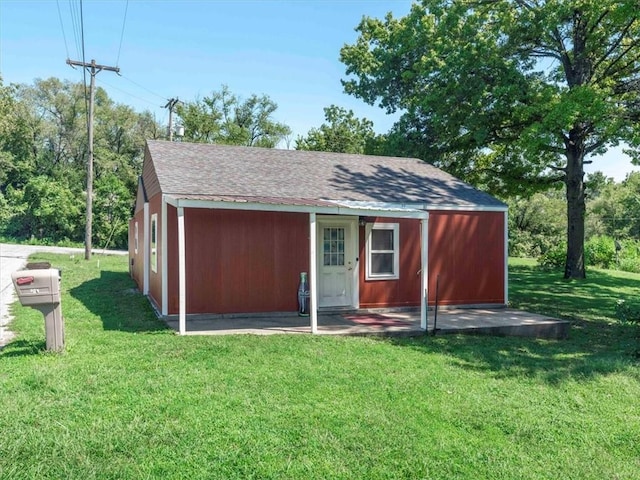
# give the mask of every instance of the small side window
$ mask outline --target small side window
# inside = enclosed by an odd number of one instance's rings
[[[151,269],[152,271],[157,273],[157,214],[153,214],[151,217],[151,240],[150,244],[151,252],[151,259],[150,257]]]
[[[374,224],[367,224],[366,231],[366,244],[367,258],[366,279],[371,280],[399,279],[399,224],[393,223],[376,223]]]
[[[136,221],[134,225],[134,254],[138,254],[138,229],[138,222]]]

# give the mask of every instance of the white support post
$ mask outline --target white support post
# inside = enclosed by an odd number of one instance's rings
[[[161,255],[161,259],[162,273],[161,271],[162,284],[161,288],[162,292],[162,315],[167,317],[168,313],[168,247],[167,243],[168,239],[167,228],[167,203],[163,194],[162,198],[161,209],[161,248],[157,248],[157,255]]]
[[[427,217],[421,220],[421,328],[426,331],[428,327],[427,317],[428,303],[428,214]]]
[[[184,207],[177,207],[178,233],[178,253],[179,287],[179,335],[186,335],[186,259],[185,236]]]
[[[504,214],[504,302],[505,306],[508,306],[509,293],[508,284],[508,222],[508,211],[505,211]]]
[[[150,265],[150,260],[149,256],[150,248],[150,230],[151,228],[149,210],[149,203],[145,201],[143,209],[143,285],[143,295],[149,295]]]
[[[311,331],[314,335],[318,332],[317,325],[317,261],[316,255],[317,247],[317,227],[316,214],[313,212],[309,214],[310,229],[309,227],[310,243],[309,269],[310,271],[309,279],[310,289],[310,313]]]

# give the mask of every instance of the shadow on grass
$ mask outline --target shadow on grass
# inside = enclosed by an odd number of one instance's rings
[[[429,336],[412,339],[393,339],[395,344],[417,349],[426,353],[445,354],[451,359],[451,363],[465,369],[479,371],[491,371],[498,378],[522,376],[541,378],[553,385],[571,379],[586,379],[601,375],[605,375],[633,368],[634,374],[640,382],[640,325],[620,322],[615,317],[615,304],[618,299],[630,297],[640,291],[640,280],[600,270],[590,272],[587,280],[563,280],[559,271],[544,271],[538,267],[516,266],[510,268],[510,294],[512,307],[565,319],[571,322],[570,338],[566,340],[542,340],[514,337],[466,336]]]
[[[596,328],[589,326],[574,326],[572,332],[572,337],[568,340],[543,340],[513,337],[468,336],[461,335],[432,337],[428,336],[411,339],[391,339],[394,344],[412,348],[428,354],[447,355],[451,364],[466,370],[482,372],[492,372],[495,378],[525,377],[540,378],[551,384],[558,384],[571,379],[576,380],[587,379],[627,370],[632,366],[639,366],[637,327],[627,326]],[[638,381],[640,381],[640,369],[635,368]]]
[[[10,342],[4,347],[0,349],[0,358],[16,357],[21,356],[29,356],[36,355],[46,350],[46,344],[44,340],[16,340],[11,342]]]
[[[117,330],[129,332],[147,332],[164,330],[168,329],[167,325],[156,317],[148,303],[147,299],[136,289],[134,283],[126,272],[103,271],[98,278],[84,282],[76,287],[70,289],[70,294],[85,305],[89,310],[100,318],[105,330]]]

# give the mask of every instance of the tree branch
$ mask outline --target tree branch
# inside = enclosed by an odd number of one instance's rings
[[[588,36],[592,36],[596,29],[604,19],[610,12],[607,8],[594,23],[592,27],[589,29]]]
[[[636,19],[634,18],[627,24],[623,30],[609,48],[600,59],[596,62],[594,66],[594,70],[598,68],[600,64],[607,60],[610,55],[618,48]],[[613,65],[619,61],[621,57],[625,55],[628,49],[626,51],[615,60],[614,60],[610,66]]]
[[[585,147],[585,154],[589,154],[598,149],[602,147],[605,143],[603,140],[596,142],[589,146]]]

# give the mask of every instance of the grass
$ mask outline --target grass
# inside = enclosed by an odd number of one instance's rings
[[[562,341],[464,336],[447,336],[400,339],[347,338],[282,335],[270,336],[178,337],[158,322],[128,277],[126,258],[99,256],[88,262],[49,254],[45,257],[63,270],[63,310],[66,321],[67,347],[63,354],[44,353],[43,321],[37,311],[15,306],[17,339],[0,352],[0,479],[62,478],[69,479],[176,478],[180,479],[351,478],[623,479],[640,478],[640,365],[635,355],[638,344],[636,327],[619,323],[612,316],[617,297],[638,294],[640,275],[594,270],[585,283],[559,280],[560,272],[544,272],[525,262],[514,261],[509,275],[513,305],[573,320],[571,339]]]

